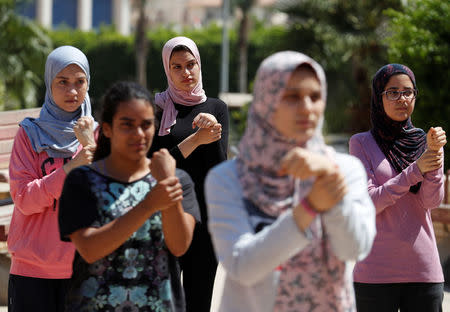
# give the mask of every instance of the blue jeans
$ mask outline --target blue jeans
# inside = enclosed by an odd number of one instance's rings
[[[396,312],[400,310],[402,312],[442,312],[443,292],[443,283],[398,283],[380,284],[358,283],[354,282],[357,310],[359,312]]]

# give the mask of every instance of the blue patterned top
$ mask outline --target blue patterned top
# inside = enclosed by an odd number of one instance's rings
[[[87,263],[77,252],[74,261],[72,279],[66,305],[66,311],[185,311],[184,296],[180,282],[178,261],[170,252],[165,243],[162,228],[161,214],[159,212],[152,215],[128,240],[112,253],[92,264]],[[61,239],[69,240],[68,235],[79,229],[87,227],[100,227],[123,215],[133,207],[137,205],[156,184],[156,180],[150,174],[139,180],[129,183],[124,183],[103,175],[89,167],[85,166],[72,171],[66,180],[61,198],[59,219]],[[187,174],[181,170],[176,172],[182,182],[184,193],[183,207],[198,220],[198,207],[192,182]]]

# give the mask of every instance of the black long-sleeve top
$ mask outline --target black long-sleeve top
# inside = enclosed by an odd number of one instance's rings
[[[229,130],[229,118],[227,105],[222,101],[218,99],[208,97],[206,101],[200,104],[194,106],[174,105],[177,111],[176,124],[172,126],[170,134],[163,136],[159,136],[156,132],[149,154],[150,157],[154,152],[162,148],[168,149],[171,155],[176,159],[177,167],[186,171],[191,177],[195,184],[195,188],[201,214],[202,223],[206,225],[207,217],[207,211],[204,196],[204,182],[207,172],[214,166],[227,159],[228,140]],[[198,129],[192,129],[192,123],[194,119],[199,113],[208,113],[214,116],[222,126],[222,135],[220,140],[209,144],[200,145],[185,159],[177,145]]]

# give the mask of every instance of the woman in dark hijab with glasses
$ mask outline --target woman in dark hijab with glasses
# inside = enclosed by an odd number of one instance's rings
[[[377,234],[370,254],[363,260],[356,263],[354,270],[355,289],[358,312],[375,311],[442,311],[443,289],[443,275],[435,239],[431,217],[431,209],[438,207],[444,196],[443,177],[443,147],[446,143],[445,131],[439,127],[433,127],[426,133],[421,129],[413,126],[411,118],[418,93],[414,74],[408,67],[398,64],[388,64],[379,69],[372,81],[371,116],[372,130],[354,135],[350,140],[350,153],[358,157],[364,165],[368,176],[368,190],[376,209],[376,218]]]

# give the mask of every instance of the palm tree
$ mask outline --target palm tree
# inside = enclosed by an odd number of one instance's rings
[[[256,2],[256,0],[233,0],[233,5],[241,10],[242,15],[239,23],[238,38],[239,64],[239,92],[246,93],[248,84],[247,79],[248,57],[248,40],[250,28],[250,11]]]
[[[137,1],[139,16],[137,23],[135,38],[135,45],[136,67],[137,81],[142,85],[147,87],[147,76],[146,72],[147,62],[147,58],[149,46],[149,41],[146,33],[147,27],[149,23],[148,18],[145,13],[146,3],[147,5],[147,0],[140,0]]]

